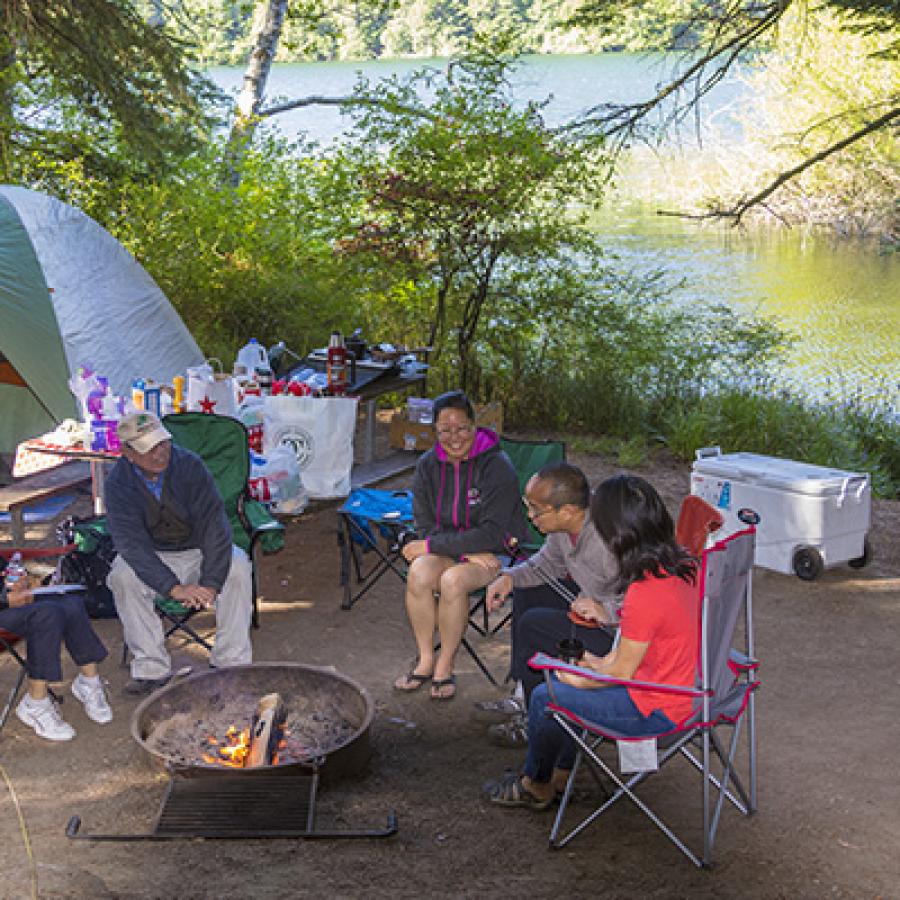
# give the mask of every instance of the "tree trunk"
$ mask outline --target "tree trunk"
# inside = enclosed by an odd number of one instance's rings
[[[232,129],[229,139],[228,164],[232,185],[239,183],[238,164],[251,140],[256,123],[256,118],[262,104],[267,80],[276,55],[287,7],[288,0],[260,0],[256,7],[253,23],[252,49],[244,75],[242,88],[237,101]]]

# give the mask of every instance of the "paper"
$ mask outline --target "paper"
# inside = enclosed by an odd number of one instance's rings
[[[86,591],[86,587],[81,584],[58,584],[54,585],[50,585],[37,587],[31,589],[33,596],[37,597],[80,592]]]
[[[657,743],[655,737],[638,741],[618,741],[619,766],[621,774],[630,774],[640,772],[658,770]]]

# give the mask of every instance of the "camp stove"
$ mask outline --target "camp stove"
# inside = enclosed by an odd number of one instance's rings
[[[132,737],[146,753],[149,764],[168,773],[169,783],[151,832],[126,835],[82,833],[78,815],[69,820],[66,833],[69,838],[110,841],[167,840],[182,838],[304,838],[383,837],[397,833],[397,816],[390,810],[384,828],[352,830],[319,830],[315,825],[317,786],[361,771],[370,758],[369,733],[375,707],[368,693],[351,679],[332,669],[288,663],[260,663],[194,673],[172,682],[150,695],[135,709],[131,724]]]

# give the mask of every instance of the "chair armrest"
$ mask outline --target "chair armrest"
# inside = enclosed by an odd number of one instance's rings
[[[284,525],[276,520],[261,503],[252,499],[245,499],[242,512],[251,540],[251,547],[259,540],[264,552],[274,552],[281,549],[284,543]]]
[[[729,667],[736,676],[745,673],[754,671],[759,665],[759,661],[744,654],[732,648],[729,652],[729,659],[728,663]]]
[[[543,653],[536,653],[529,661],[529,667],[538,671],[544,671],[546,675],[553,671],[562,671],[589,679],[608,686],[619,685],[642,690],[683,695],[694,697],[702,697],[706,692],[700,689],[687,687],[683,685],[676,685],[638,681],[610,676],[560,660]]]

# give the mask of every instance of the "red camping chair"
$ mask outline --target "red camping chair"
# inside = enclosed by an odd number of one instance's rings
[[[701,569],[700,640],[695,688],[653,684],[613,678],[538,653],[530,662],[531,667],[544,671],[550,694],[548,712],[577,745],[576,758],[550,834],[550,847],[562,847],[602,816],[617,801],[627,796],[696,866],[709,867],[725,800],[746,816],[756,811],[756,744],[754,694],[759,684],[753,652],[751,579],[756,531],[753,525],[703,551]],[[616,684],[639,690],[669,690],[694,697],[694,712],[671,731],[650,737],[660,770],[671,759],[684,758],[702,777],[703,851],[694,852],[638,795],[636,790],[656,769],[624,775],[598,752],[604,742],[625,743],[640,740],[617,732],[606,724],[589,721],[558,704],[550,671],[568,671],[605,684]],[[560,836],[578,772],[583,762],[604,790],[603,802],[564,835]],[[748,768],[745,781],[738,772],[736,758],[745,719]],[[737,624],[743,613],[743,651],[734,647]],[[731,728],[731,740],[721,734]],[[611,780],[612,794],[605,790]]]

